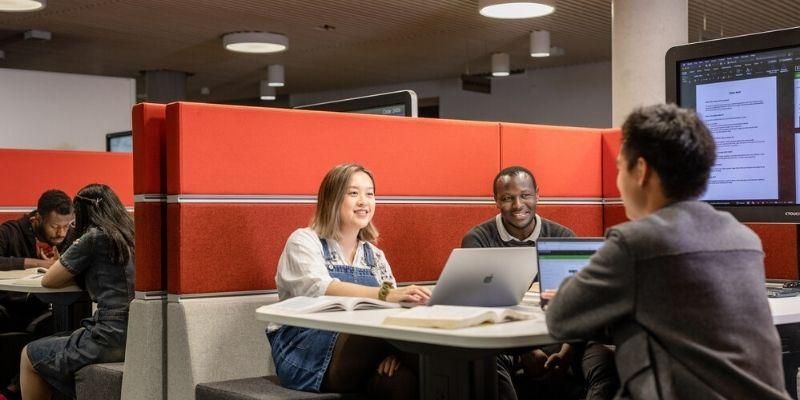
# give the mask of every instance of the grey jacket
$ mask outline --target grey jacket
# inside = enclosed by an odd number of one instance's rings
[[[621,382],[620,398],[647,399],[787,399],[783,377],[779,337],[773,324],[766,295],[762,247],[758,237],[727,213],[717,212],[705,202],[688,201],[675,203],[639,220],[620,224],[608,230],[606,243],[592,258],[588,266],[562,284],[546,315],[549,329],[554,338],[565,339],[610,336],[616,346],[616,362]]]

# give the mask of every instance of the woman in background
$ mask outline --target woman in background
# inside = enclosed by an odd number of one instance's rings
[[[124,360],[129,306],[134,294],[134,228],[132,219],[119,199],[108,186],[100,184],[90,184],[79,191],[74,199],[76,236],[80,237],[49,269],[42,279],[42,287],[58,288],[76,284],[86,290],[97,308],[92,317],[81,321],[82,327],[73,332],[43,338],[30,343],[21,351],[21,387],[23,399],[50,399],[54,390],[69,398],[75,398],[74,373],[86,365],[98,363],[119,362]]]
[[[412,285],[398,289],[390,267],[382,251],[374,245],[379,233],[371,223],[375,210],[375,185],[371,172],[358,164],[341,164],[329,171],[320,185],[314,217],[309,227],[297,230],[289,237],[279,261],[276,278],[280,301],[296,296],[345,296],[373,298],[393,302],[426,303],[431,293],[427,288]],[[267,332],[278,376],[282,385],[291,389],[318,392],[354,392],[366,389],[371,396],[383,398],[416,398],[418,393],[416,360],[411,355],[400,353],[383,340],[379,339],[297,327],[271,325]]]

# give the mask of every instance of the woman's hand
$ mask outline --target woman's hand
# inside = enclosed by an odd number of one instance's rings
[[[390,377],[396,372],[400,365],[399,360],[394,355],[390,355],[385,358],[378,366],[377,371],[379,375],[385,375]]]
[[[415,285],[411,285],[394,289],[391,289],[386,297],[386,301],[398,303],[401,302],[406,302],[418,304],[426,304],[431,295],[431,291],[428,288]]]

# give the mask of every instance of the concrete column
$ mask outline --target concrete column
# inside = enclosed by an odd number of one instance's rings
[[[614,126],[621,126],[626,116],[635,108],[639,106],[665,102],[665,54],[670,47],[688,42],[688,0],[612,0],[612,121]]]
[[[144,72],[146,101],[152,103],[167,103],[186,99],[186,88],[188,75],[187,72],[163,70],[150,70]]]

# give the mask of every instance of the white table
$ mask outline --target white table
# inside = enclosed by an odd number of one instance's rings
[[[79,326],[80,320],[91,315],[91,310],[92,304],[85,292],[77,286],[73,285],[57,289],[45,288],[40,285],[35,286],[14,284],[12,280],[0,280],[0,291],[7,291],[33,294],[42,301],[52,305],[55,332],[69,331],[74,330]]]
[[[800,323],[800,296],[793,296],[795,297],[777,298],[770,298],[769,301],[773,319],[773,323],[777,326],[791,324]]]
[[[420,358],[420,388],[423,398],[448,399],[497,399],[496,354],[507,349],[545,345],[559,342],[548,335],[543,313],[536,308],[536,319],[486,325],[454,330],[382,325],[384,318],[404,310],[390,309],[302,314],[294,314],[271,309],[261,308],[256,311],[257,319],[281,324],[375,337],[386,339],[401,350],[418,354]]]
[[[544,345],[560,342],[549,336],[543,313],[538,311],[535,319],[451,330],[383,325],[385,317],[402,311],[402,309],[391,309],[301,314],[294,314],[272,309],[260,308],[256,311],[256,318],[262,321],[387,339],[401,350],[420,354],[420,384],[423,398],[450,399],[495,399],[497,395],[497,384],[495,355],[504,350]],[[769,299],[774,321],[782,335],[799,330],[800,318],[800,297]],[[538,295],[530,293],[524,297],[523,304],[538,304]]]

